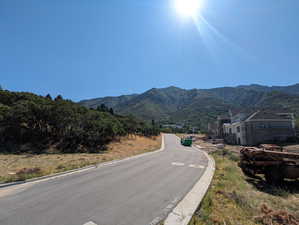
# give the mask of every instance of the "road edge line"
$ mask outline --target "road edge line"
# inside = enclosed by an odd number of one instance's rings
[[[190,221],[194,213],[200,204],[208,190],[213,178],[215,170],[215,162],[214,158],[209,155],[204,151],[195,146],[195,147],[205,155],[208,160],[208,165],[204,173],[199,180],[193,187],[178,204],[167,217],[165,221],[164,220],[164,225],[187,225]]]
[[[106,166],[115,164],[130,160],[140,158],[149,155],[153,154],[158,153],[165,150],[165,137],[163,133],[162,134],[161,148],[153,151],[140,154],[126,158],[117,160],[107,161],[109,162],[100,163],[95,165],[91,165],[80,168],[75,169],[62,172],[48,175],[34,178],[23,181],[19,181],[7,183],[0,183],[0,189],[17,185],[32,183],[40,181],[45,181],[51,179],[65,176],[86,171],[91,169],[100,168]]]

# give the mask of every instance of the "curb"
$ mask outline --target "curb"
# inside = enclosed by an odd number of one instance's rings
[[[215,170],[215,160],[204,151],[200,150],[197,145],[196,148],[200,151],[202,151],[208,160],[208,165],[204,173],[197,183],[194,185],[190,192],[187,193],[187,194],[178,204],[172,211],[165,220],[164,225],[187,225],[190,221],[194,213],[198,207],[207,192],[213,178]]]
[[[27,183],[31,183],[39,181],[45,181],[52,178],[56,178],[77,173],[78,173],[92,169],[93,169],[106,166],[115,164],[126,161],[143,157],[149,155],[157,153],[162,151],[165,150],[165,138],[163,133],[162,135],[161,148],[158,150],[153,151],[137,155],[122,159],[118,160],[113,160],[108,162],[96,164],[97,165],[91,165],[80,168],[75,169],[53,174],[35,178],[30,179],[23,181],[19,181],[8,183],[0,183],[0,189],[8,187]]]
[[[40,177],[38,177],[22,181],[18,181],[9,183],[4,183],[0,184],[0,189],[3,188],[12,186],[22,184],[39,181],[41,180],[45,180],[50,178],[59,177],[66,175],[69,175],[78,172],[82,172],[86,170],[93,169],[91,168],[96,168],[95,164],[90,166],[88,166],[81,168],[70,170],[63,172],[53,174]]]

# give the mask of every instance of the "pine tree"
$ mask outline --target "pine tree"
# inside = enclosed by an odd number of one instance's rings
[[[110,108],[109,110],[110,114],[114,115],[114,111],[113,108]]]
[[[153,128],[155,125],[155,121],[156,120],[152,119],[152,124]]]
[[[58,95],[55,99],[55,101],[63,100],[63,97],[60,95]]]
[[[101,104],[100,107],[101,111],[103,112],[107,112],[108,110],[108,109],[105,104]]]
[[[52,98],[50,94],[47,94],[46,97],[47,99],[52,100]]]

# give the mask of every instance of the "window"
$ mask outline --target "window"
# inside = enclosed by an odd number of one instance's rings
[[[264,124],[259,124],[255,127],[261,129],[265,129],[266,127],[266,125]]]

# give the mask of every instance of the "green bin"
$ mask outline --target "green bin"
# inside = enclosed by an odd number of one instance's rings
[[[192,139],[188,138],[182,138],[181,140],[181,144],[185,146],[192,146]]]

